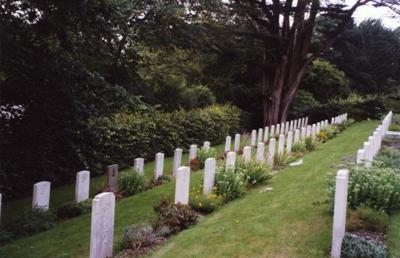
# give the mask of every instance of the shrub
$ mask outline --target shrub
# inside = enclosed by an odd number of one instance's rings
[[[342,245],[341,256],[345,258],[387,258],[387,253],[384,247],[380,246],[379,244],[374,241],[365,239],[365,238],[352,234],[346,233],[345,237],[344,237]]]
[[[156,153],[162,151],[168,156],[173,154],[173,150],[178,146],[188,146],[191,144],[199,144],[207,140],[216,144],[224,142],[226,136],[238,131],[240,126],[240,110],[232,105],[215,105],[204,108],[191,110],[189,111],[181,110],[168,113],[157,112],[139,113],[120,112],[114,115],[110,118],[106,117],[99,117],[93,118],[90,122],[96,132],[99,144],[96,148],[95,154],[97,161],[94,170],[101,170],[102,166],[111,162],[118,163],[122,168],[131,166],[132,158],[137,157],[152,159]]]
[[[0,245],[11,242],[15,237],[13,233],[4,229],[1,229],[0,227]]]
[[[57,209],[56,214],[57,218],[62,220],[79,216],[85,214],[90,213],[91,211],[91,201],[89,198],[88,200],[78,203],[74,202],[70,202],[63,205]]]
[[[322,131],[320,131],[317,135],[316,133],[316,137],[317,141],[323,142],[323,143],[327,141],[328,140],[328,136],[326,132]]]
[[[347,229],[350,231],[362,230],[360,229],[376,232],[386,233],[387,231],[390,220],[389,216],[385,212],[373,210],[372,208],[366,207],[360,207],[355,210],[350,210],[347,222]]]
[[[208,195],[204,195],[202,192],[202,188],[195,188],[197,189],[193,189],[190,193],[189,204],[192,209],[201,213],[206,214],[213,212],[214,210],[223,204],[223,198],[215,193],[212,193]]]
[[[307,151],[311,151],[315,150],[320,143],[319,141],[314,139],[311,137],[306,137],[304,143],[305,143],[305,147]]]
[[[235,169],[235,172],[241,174],[239,175],[243,175],[244,179],[249,187],[251,187],[264,183],[269,179],[271,178],[271,177],[270,173],[271,169],[265,162],[261,162],[254,160],[252,160],[248,162],[241,161],[237,162]]]
[[[302,153],[306,152],[306,147],[304,142],[303,141],[299,141],[295,143],[292,146],[292,152],[297,153]]]
[[[197,221],[199,216],[190,206],[186,205],[179,204],[175,204],[167,200],[162,200],[160,204],[154,207],[154,211],[155,211],[158,217],[156,224],[157,229],[163,226],[170,229],[171,234],[176,233],[185,229],[197,223]]]
[[[191,160],[190,161],[190,165],[189,163],[191,170],[192,171],[197,171],[201,169],[201,167],[199,159],[197,157],[195,158]]]
[[[400,131],[400,126],[396,124],[391,124],[389,127],[389,131]]]
[[[124,172],[119,174],[118,179],[118,183],[119,191],[125,196],[130,196],[135,194],[144,190],[146,186],[146,179],[144,175],[139,173],[133,172]]]
[[[235,169],[226,169],[222,166],[217,168],[216,179],[215,185],[217,194],[222,196],[225,202],[228,202],[235,199],[240,197],[244,194],[246,183],[243,174],[235,173]]]
[[[210,148],[209,151],[206,151],[202,148],[198,151],[197,156],[198,161],[199,159],[200,164],[200,168],[204,168],[204,166],[206,159],[212,157],[216,157],[216,152],[215,148]]]
[[[382,168],[374,166],[368,168],[363,167],[359,168],[354,168],[349,175],[348,206],[354,209],[361,206],[368,206],[378,210],[383,210],[389,212],[400,208],[400,175],[390,168]]]
[[[126,228],[124,230],[122,240],[121,239],[123,248],[128,249],[128,248],[133,249],[137,249],[141,247],[147,247],[152,245],[158,239],[157,235],[154,231],[152,226],[147,224],[133,224],[135,225],[130,225]]]
[[[375,160],[375,165],[379,166],[388,167],[393,169],[400,173],[400,151],[394,148],[389,147],[386,147],[382,148],[379,154],[375,157],[374,162]]]
[[[322,132],[326,134],[327,138],[330,139],[334,138],[337,134],[336,128],[332,126],[328,126],[326,127],[319,132],[322,133]]]
[[[283,167],[295,161],[297,156],[289,154],[285,151],[280,155],[277,154],[279,153],[275,153],[274,160],[274,166],[277,167]]]
[[[21,218],[17,219],[17,220],[10,231],[14,233],[16,237],[28,236],[37,233],[51,229],[55,226],[55,217],[51,211],[46,211],[42,209],[38,208],[29,209],[25,210]]]

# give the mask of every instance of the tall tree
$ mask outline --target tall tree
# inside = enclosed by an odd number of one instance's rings
[[[290,105],[298,89],[307,67],[319,56],[330,48],[352,19],[353,13],[361,6],[368,4],[376,6],[386,6],[398,12],[400,7],[398,0],[356,0],[352,6],[332,0],[323,1],[319,0],[300,0],[296,1],[290,0],[229,0],[226,5],[228,10],[236,16],[244,17],[251,26],[253,31],[247,35],[261,40],[264,47],[261,69],[262,78],[261,85],[262,89],[263,119],[264,124],[271,124],[286,120]],[[319,16],[329,17],[333,25],[322,30],[317,30],[316,21]]]

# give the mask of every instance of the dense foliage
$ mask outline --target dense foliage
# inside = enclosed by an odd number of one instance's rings
[[[387,258],[387,251],[380,245],[374,241],[365,239],[365,238],[355,235],[347,233],[343,239],[342,248],[342,257],[347,258]]]

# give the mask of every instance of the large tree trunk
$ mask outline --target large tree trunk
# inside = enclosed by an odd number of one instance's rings
[[[290,106],[294,98],[304,74],[306,66],[305,64],[297,65],[288,66],[284,57],[283,60],[276,70],[272,73],[265,70],[263,76],[263,109],[263,120],[264,126],[272,125],[286,121]]]

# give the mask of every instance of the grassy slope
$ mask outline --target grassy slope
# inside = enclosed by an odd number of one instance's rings
[[[161,257],[214,257],[225,256],[242,257],[246,256],[289,257],[323,257],[329,245],[330,240],[331,220],[327,205],[319,205],[314,202],[323,202],[326,198],[324,176],[326,171],[334,169],[329,166],[339,160],[343,154],[353,154],[369,134],[374,126],[375,122],[367,122],[355,125],[337,138],[321,146],[319,150],[307,155],[304,159],[305,165],[295,168],[287,168],[273,178],[270,184],[274,191],[261,193],[256,189],[241,199],[225,206],[193,228],[183,232],[156,251],[153,255]],[[85,215],[62,223],[52,230],[30,237],[19,240],[9,245],[0,248],[0,257],[87,257],[89,240],[90,222],[90,215]],[[157,204],[164,197],[172,197],[174,192],[174,184],[172,182],[129,198],[119,201],[116,207],[115,242],[120,240],[122,229],[128,224],[143,222],[151,222],[154,218],[151,205]],[[191,186],[200,184],[201,173],[195,173],[192,177]],[[146,164],[146,173],[151,174],[152,170],[152,164]],[[166,171],[170,170],[170,160],[166,161]]]
[[[353,155],[375,126],[377,122],[364,122],[351,127],[338,137],[321,146],[320,149],[305,156],[303,165],[298,167],[290,167],[283,170],[274,177],[269,186],[274,189],[269,192],[261,192],[257,189],[248,194],[243,198],[229,204],[203,221],[198,225],[184,232],[169,240],[167,244],[157,250],[149,256],[154,257],[302,257],[310,258],[315,257],[324,257],[330,246],[331,232],[331,219],[328,204],[322,204],[327,198],[325,176],[327,172],[337,170],[331,165],[340,162],[343,155]]]

